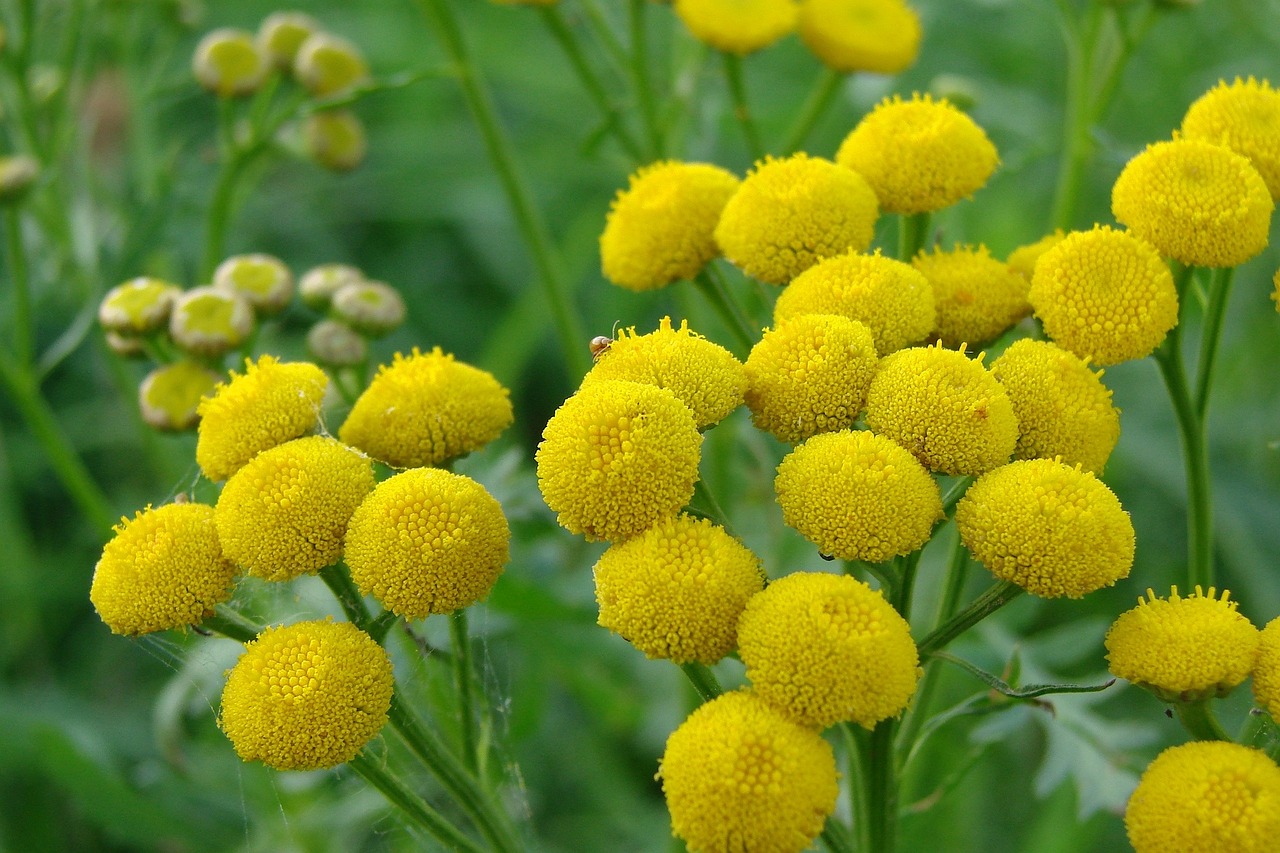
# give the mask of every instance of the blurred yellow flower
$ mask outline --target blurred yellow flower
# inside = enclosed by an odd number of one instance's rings
[[[197,362],[183,360],[155,368],[144,378],[139,387],[139,408],[145,422],[153,428],[169,431],[193,430],[199,422],[199,405],[204,397],[214,392],[220,380],[220,376]]]
[[[949,251],[935,247],[931,252],[920,252],[911,264],[924,275],[932,288],[936,310],[935,336],[947,347],[956,348],[966,342],[977,345],[993,340],[1031,312],[1031,306],[1027,301],[1028,281],[1007,265],[990,256],[985,246],[957,246]]]
[[[231,256],[219,264],[213,274],[213,287],[220,290],[237,293],[244,297],[259,314],[273,314],[279,312],[289,303],[294,291],[294,279],[288,267],[276,257],[261,253]]]
[[[291,69],[298,50],[307,37],[320,30],[320,25],[311,17],[303,13],[295,11],[279,11],[268,15],[260,25],[256,35],[256,44],[263,56],[276,68],[287,71]]]
[[[164,280],[151,277],[136,277],[110,289],[99,304],[98,319],[103,328],[127,337],[142,336],[161,330],[167,325],[173,305],[182,293],[181,288]]]
[[[1273,200],[1280,199],[1280,93],[1265,79],[1260,82],[1251,76],[1244,81],[1237,77],[1229,86],[1223,81],[1192,103],[1182,121],[1181,130],[1183,138],[1204,141],[1224,146],[1249,159],[1266,184]]]
[[[800,38],[826,66],[841,72],[865,71],[895,75],[911,66],[918,56],[921,34],[920,20],[916,12],[902,0],[802,0],[799,10],[798,27]]]
[[[321,31],[317,31],[308,36],[299,46],[294,59],[293,71],[296,78],[315,97],[328,97],[344,93],[366,82],[369,77],[369,68],[363,55],[357,47],[347,40],[335,35]]]
[[[243,30],[228,28],[220,28],[207,33],[198,43],[193,58],[193,72],[200,85],[221,97],[244,96],[254,93],[261,84],[268,69],[267,60],[257,47],[253,34]]]
[[[1256,703],[1270,714],[1273,719],[1280,718],[1280,616],[1269,622],[1260,632],[1257,656],[1252,669],[1253,691]]]
[[[365,161],[368,150],[368,142],[363,123],[352,111],[343,109],[333,109],[309,114],[303,124],[303,141],[307,155],[321,167],[336,172],[345,172],[355,169]]]
[[[1037,263],[1044,253],[1062,241],[1066,235],[1061,229],[1057,229],[1052,233],[1045,236],[1036,241],[1019,247],[1009,254],[1007,261],[1008,266],[1028,280],[1031,280]]]
[[[674,0],[674,10],[695,38],[722,51],[744,55],[768,46],[795,29],[797,10],[794,0]]]

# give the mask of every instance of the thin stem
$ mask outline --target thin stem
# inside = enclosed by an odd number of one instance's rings
[[[757,128],[753,119],[748,101],[740,56],[732,52],[722,51],[721,53],[726,79],[734,107],[734,115],[743,132],[752,160],[757,161],[763,158],[765,152]]]
[[[217,179],[207,218],[205,243],[199,273],[199,282],[209,283],[216,267],[225,257],[226,235],[229,225],[240,178],[250,163],[250,158],[244,151],[233,151],[224,162]]]
[[[925,246],[929,229],[931,216],[930,212],[911,214],[902,214],[898,216],[899,234],[898,259],[905,263],[909,263]]]
[[[472,773],[478,773],[479,764],[471,656],[466,613],[465,609],[459,609],[450,615],[451,643],[453,649],[454,679],[458,703],[462,741],[462,753],[464,762]]]
[[[732,296],[722,278],[713,272],[711,267],[705,267],[694,279],[695,286],[716,311],[745,352],[749,352],[757,341],[745,313]]]
[[[596,37],[614,68],[619,74],[624,76],[630,63],[627,52],[621,41],[614,32],[596,0],[580,0],[580,4],[595,32]]]
[[[340,562],[321,569],[319,575],[332,592],[350,621],[362,630],[367,630],[371,620],[370,614],[359,591],[345,570],[344,565]]]
[[[1062,153],[1051,218],[1051,228],[1070,229],[1078,204],[1081,185],[1088,160],[1092,152],[1091,123],[1095,110],[1090,91],[1091,72],[1103,15],[1103,4],[1090,0],[1085,24],[1082,28],[1070,17],[1076,13],[1068,4],[1061,4],[1067,35],[1067,78]]]
[[[218,605],[213,613],[204,617],[199,627],[214,631],[226,637],[246,644],[256,639],[263,629],[258,625],[234,610],[224,605]]]
[[[32,320],[31,296],[25,245],[22,236],[19,208],[12,204],[4,212],[7,258],[13,290],[13,304],[14,320],[12,329],[14,354],[21,369],[28,369],[34,358],[34,332]]]
[[[1205,424],[1212,384],[1212,376],[1219,346],[1226,308],[1236,268],[1215,269],[1210,286],[1210,299],[1203,319],[1202,342],[1199,354],[1194,401],[1196,413],[1203,429]]]
[[[682,670],[688,678],[703,701],[709,701],[723,694],[723,689],[714,673],[704,664],[694,661],[679,664]]]
[[[1173,705],[1179,720],[1187,731],[1198,741],[1231,741],[1214,714],[1211,704],[1212,699],[1207,698],[1189,702],[1178,702]]]
[[[870,771],[867,787],[867,806],[871,843],[869,850],[873,853],[892,853],[895,847],[897,824],[897,786],[896,761],[893,747],[898,721],[891,718],[879,722],[871,733],[868,754]]]
[[[484,849],[466,836],[381,764],[362,752],[348,762],[348,766],[384,795],[388,801],[395,805],[449,849],[464,851],[468,853],[485,853]]]
[[[782,149],[783,154],[790,154],[801,149],[813,129],[825,113],[845,79],[845,74],[826,67],[821,73],[806,99],[786,136]]]
[[[830,853],[856,853],[851,830],[845,825],[833,816],[828,819],[820,836]]]
[[[923,552],[921,548],[907,556],[902,562],[902,570],[899,576],[900,580],[897,592],[897,599],[894,603],[895,607],[905,620],[909,620],[915,578],[917,574],[918,565]]]
[[[944,514],[950,514],[954,507],[967,491],[974,481],[975,477],[971,475],[966,475],[961,477],[949,487],[947,491],[942,497],[942,502]]]
[[[923,659],[940,650],[965,631],[1025,592],[1025,590],[1010,581],[999,581],[976,599],[966,608],[929,634],[918,645],[919,656]]]
[[[630,70],[652,159],[662,158],[664,151],[664,145],[658,123],[657,112],[649,76],[649,66],[646,21],[646,10],[650,0],[630,0],[630,26],[632,42]]]
[[[858,851],[871,851],[871,833],[866,792],[871,783],[870,770],[869,733],[852,723],[845,723],[839,726],[844,740],[850,778],[849,790],[850,806],[853,830],[856,835]]]

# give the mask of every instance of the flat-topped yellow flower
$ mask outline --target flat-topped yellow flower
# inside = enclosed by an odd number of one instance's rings
[[[294,291],[294,281],[292,273],[280,259],[263,252],[229,257],[219,264],[213,274],[213,286],[218,289],[241,294],[259,314],[271,314],[279,312],[289,303]]]
[[[168,322],[173,305],[183,292],[178,286],[164,280],[152,277],[135,277],[109,290],[99,305],[98,318],[104,329],[126,336],[137,336],[146,335],[163,329]]]
[[[255,325],[255,316],[252,306],[241,294],[217,289],[210,286],[201,286],[184,292],[176,297],[169,315],[169,334],[173,341],[185,351],[207,359],[213,359],[239,347],[247,340]]]
[[[1260,632],[1258,652],[1252,669],[1253,693],[1257,704],[1264,709],[1274,718],[1280,718],[1280,616],[1269,622]]]
[[[1004,263],[992,257],[985,247],[957,246],[948,251],[938,248],[918,254],[911,264],[924,275],[933,290],[936,315],[934,334],[947,347],[955,348],[966,342],[977,345],[993,340],[1031,312],[1027,298],[1028,280]]]
[[[1183,138],[1204,141],[1224,146],[1248,158],[1266,183],[1273,200],[1280,199],[1280,93],[1265,79],[1260,82],[1251,76],[1242,81],[1238,76],[1230,85],[1222,81],[1190,105],[1182,121],[1181,130]]]
[[[795,0],[675,0],[674,7],[676,13],[695,38],[721,51],[744,55],[768,46],[795,29],[797,10]]]
[[[1031,243],[1019,247],[1010,253],[1007,259],[1008,266],[1028,280],[1032,279],[1036,264],[1045,253],[1063,240],[1067,234],[1060,229],[1056,228],[1054,232]]]
[[[801,0],[797,27],[801,40],[829,68],[846,73],[865,71],[886,74],[899,73],[914,64],[919,52],[921,29],[919,15],[902,0]]]
[[[145,422],[154,428],[167,431],[181,431],[194,429],[199,421],[199,407],[203,398],[214,392],[220,381],[220,376],[201,364],[187,360],[183,360],[155,368],[145,377],[139,387],[139,408]]]

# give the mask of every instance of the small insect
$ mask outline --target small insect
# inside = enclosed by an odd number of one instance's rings
[[[598,361],[608,350],[615,339],[618,321],[615,322],[610,336],[596,336],[590,341],[589,346],[593,362]]]

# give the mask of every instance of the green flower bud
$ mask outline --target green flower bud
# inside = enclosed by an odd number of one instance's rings
[[[363,56],[353,44],[344,39],[327,33],[318,32],[309,36],[298,49],[293,68],[296,78],[315,97],[326,97],[342,93],[366,81],[369,76],[369,68]]]
[[[280,70],[290,71],[300,45],[310,36],[320,30],[320,24],[308,15],[295,11],[281,11],[269,15],[261,24],[257,34],[256,42],[259,50],[269,63]]]
[[[243,30],[223,28],[212,31],[202,38],[197,47],[193,59],[193,71],[200,85],[221,97],[244,96],[254,93],[261,84],[267,71],[267,62],[255,44],[253,34]]]
[[[331,309],[335,318],[368,335],[381,338],[401,325],[405,319],[406,309],[403,299],[395,289],[382,282],[367,281],[345,285],[333,295]]]
[[[0,157],[0,203],[9,203],[21,200],[39,177],[40,165],[36,159],[27,155]]]
[[[294,282],[292,274],[282,261],[270,255],[258,253],[229,257],[218,266],[213,275],[213,288],[238,293],[248,300],[258,314],[269,315],[279,312],[288,304],[293,294]]]
[[[330,263],[317,266],[307,271],[301,278],[299,284],[299,292],[304,304],[317,311],[324,312],[328,310],[333,294],[344,285],[366,281],[363,272],[354,266],[337,263]]]
[[[255,319],[253,309],[247,300],[239,294],[206,286],[186,291],[174,304],[170,321],[170,335],[177,344],[192,354],[207,357],[216,357],[240,346],[253,330]]]
[[[199,421],[197,410],[201,398],[213,392],[222,377],[193,361],[180,361],[154,370],[145,377],[139,388],[139,404],[143,419],[155,429],[166,431],[182,431],[194,429]]]
[[[358,365],[366,361],[368,354],[368,347],[366,338],[344,323],[333,319],[324,319],[312,326],[307,335],[308,350],[316,361],[329,367],[344,367]]]
[[[367,141],[363,125],[357,116],[347,110],[329,110],[308,115],[303,127],[303,139],[306,152],[319,165],[333,171],[343,172],[352,170],[363,162],[367,153]]]
[[[137,277],[112,288],[104,297],[99,306],[98,319],[104,329],[125,336],[143,336],[163,329],[169,320],[172,307],[183,291],[178,286],[158,278],[148,277]]]

